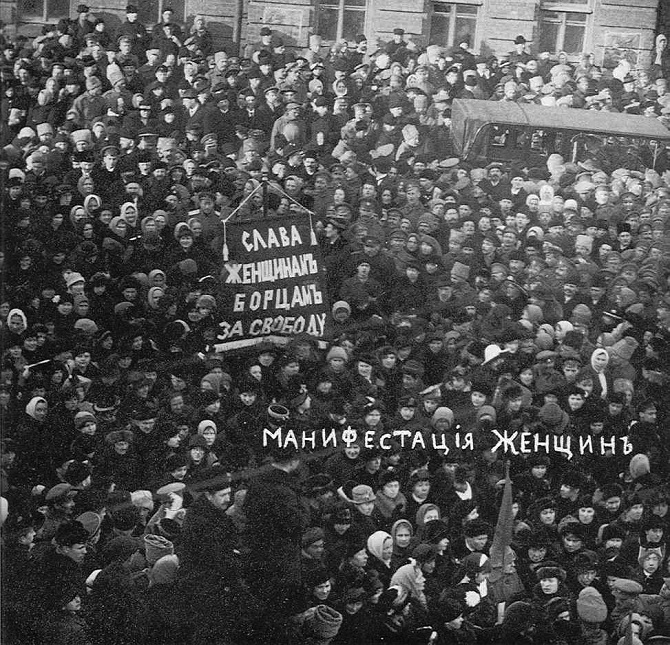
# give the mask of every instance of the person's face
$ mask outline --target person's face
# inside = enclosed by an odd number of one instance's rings
[[[652,509],[652,513],[660,517],[664,517],[667,515],[669,507],[667,501],[660,501],[659,503],[654,505]]]
[[[39,422],[44,421],[47,415],[48,410],[48,406],[46,402],[38,402],[35,407],[34,414],[34,418]]]
[[[534,563],[538,563],[543,561],[546,557],[547,551],[546,547],[530,547],[528,550],[528,556],[530,561]]]
[[[360,453],[361,449],[360,445],[352,445],[344,448],[344,453],[348,459],[353,460],[357,459]]]
[[[206,492],[205,495],[211,504],[217,509],[221,511],[225,511],[229,507],[231,499],[231,489],[227,488],[214,492]]]
[[[584,403],[584,399],[582,395],[578,394],[571,394],[568,398],[568,403],[571,410],[574,411],[578,410],[582,407]]]
[[[562,540],[564,550],[569,553],[574,553],[580,550],[583,546],[583,541],[578,536],[569,533],[562,537],[564,538]]]
[[[365,549],[363,549],[353,555],[351,561],[353,565],[362,568],[366,566],[368,561],[368,555]]]
[[[87,552],[87,548],[86,544],[76,543],[70,546],[59,546],[58,549],[59,553],[69,558],[77,564],[81,564],[85,557]]]
[[[662,540],[664,532],[662,528],[652,528],[646,531],[645,530],[645,535],[648,542],[654,543],[658,543]]]
[[[657,553],[652,553],[647,555],[643,561],[642,566],[646,574],[651,575],[655,573],[659,569],[660,563],[660,559]]]
[[[558,590],[559,582],[557,578],[546,578],[540,581],[540,585],[542,593],[547,595],[551,595],[556,594]]]
[[[657,411],[655,407],[650,407],[640,412],[639,416],[641,421],[649,423],[655,424],[657,420]]]
[[[485,548],[488,541],[488,534],[482,534],[468,538],[468,540],[472,548],[473,548],[477,551],[481,551]]]
[[[578,518],[581,523],[586,524],[590,524],[595,517],[595,509],[591,507],[583,507],[578,509]]]
[[[538,479],[541,479],[545,477],[547,472],[547,467],[543,464],[537,464],[539,465],[534,465],[531,469],[532,476]]]
[[[331,590],[332,586],[329,580],[323,583],[314,587],[313,595],[321,602],[325,601],[329,597]]]
[[[546,509],[542,509],[539,515],[540,521],[542,524],[549,525],[553,524],[555,522],[556,514],[555,510],[552,508],[548,508]]]
[[[82,369],[86,369],[90,363],[91,359],[91,354],[88,352],[84,352],[75,356],[75,364],[77,368]]]
[[[318,540],[304,549],[312,558],[316,559],[320,559],[323,555],[325,549],[325,545],[324,540]]]
[[[411,534],[410,529],[404,526],[400,526],[396,532],[395,537],[395,541],[397,546],[401,548],[405,548],[409,545],[411,538]]]
[[[415,496],[420,499],[427,497],[430,490],[430,482],[425,480],[421,480],[423,481],[416,482],[413,487],[412,491]]]

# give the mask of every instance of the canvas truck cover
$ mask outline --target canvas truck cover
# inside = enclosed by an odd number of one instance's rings
[[[457,155],[467,159],[472,150],[479,132],[488,124],[506,124],[542,128],[549,128],[615,136],[637,137],[651,139],[670,140],[670,131],[655,119],[641,116],[568,108],[555,108],[538,105],[468,99],[454,99],[452,107],[452,132]]]

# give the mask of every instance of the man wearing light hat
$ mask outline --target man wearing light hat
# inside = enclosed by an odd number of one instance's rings
[[[49,145],[53,139],[54,135],[53,126],[49,123],[41,123],[36,126],[36,131],[41,143]]]
[[[86,91],[75,99],[72,105],[72,110],[76,113],[79,122],[87,125],[92,124],[94,120],[105,115],[107,111],[107,102],[102,96],[103,85],[101,80],[96,76],[89,76],[86,81]]]

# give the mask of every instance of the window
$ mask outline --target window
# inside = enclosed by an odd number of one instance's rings
[[[490,130],[490,136],[489,140],[491,145],[497,147],[506,147],[508,140],[511,136],[511,131],[509,127],[498,125],[493,125]]]
[[[540,40],[540,51],[547,51],[555,53],[563,51],[570,55],[581,54],[584,50],[587,14],[583,13],[543,11],[542,16]]]
[[[572,56],[580,54],[585,50],[586,36],[589,16],[592,11],[592,5],[591,0],[543,0],[542,5],[539,45],[540,51],[545,51],[556,53],[563,51]]]
[[[185,19],[184,0],[157,0],[157,2],[137,2],[138,12],[138,21],[146,25],[158,23],[162,21],[162,13],[165,7],[173,9],[173,21],[181,25],[182,27]]]
[[[367,0],[323,0],[319,3],[317,16],[318,32],[324,40],[333,41],[341,40],[354,41],[356,36],[360,34],[365,34]]]
[[[431,20],[429,44],[451,47],[458,44],[457,38],[466,34],[470,35],[471,43],[475,43],[475,35],[478,5],[469,4],[434,2]]]
[[[19,0],[17,9],[19,15],[22,20],[33,20],[43,22],[51,22],[70,15],[70,4],[69,0]]]

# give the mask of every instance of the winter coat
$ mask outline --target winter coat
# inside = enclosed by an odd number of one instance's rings
[[[184,626],[181,614],[182,608],[178,585],[174,583],[158,584],[149,587],[140,597],[140,610],[138,614],[137,628],[140,640],[145,645],[180,645],[186,641]]]
[[[132,645],[139,642],[135,629],[136,621],[136,613],[139,608],[139,595],[131,577],[129,570],[125,568],[124,563],[116,561],[104,568],[97,577],[89,600],[90,604],[89,622],[93,642],[99,645]]]
[[[270,587],[275,584],[281,587],[297,585],[301,583],[301,563],[300,559],[302,534],[307,524],[308,514],[300,499],[298,491],[298,483],[289,473],[274,467],[258,475],[250,482],[243,509],[248,521],[248,542],[250,549],[250,574],[265,587]]]
[[[179,573],[180,577],[195,574],[201,575],[206,582],[215,586],[229,584],[239,577],[238,566],[235,560],[234,550],[237,545],[237,533],[234,523],[224,511],[218,509],[203,495],[190,506],[185,515],[181,539],[181,553]]]

